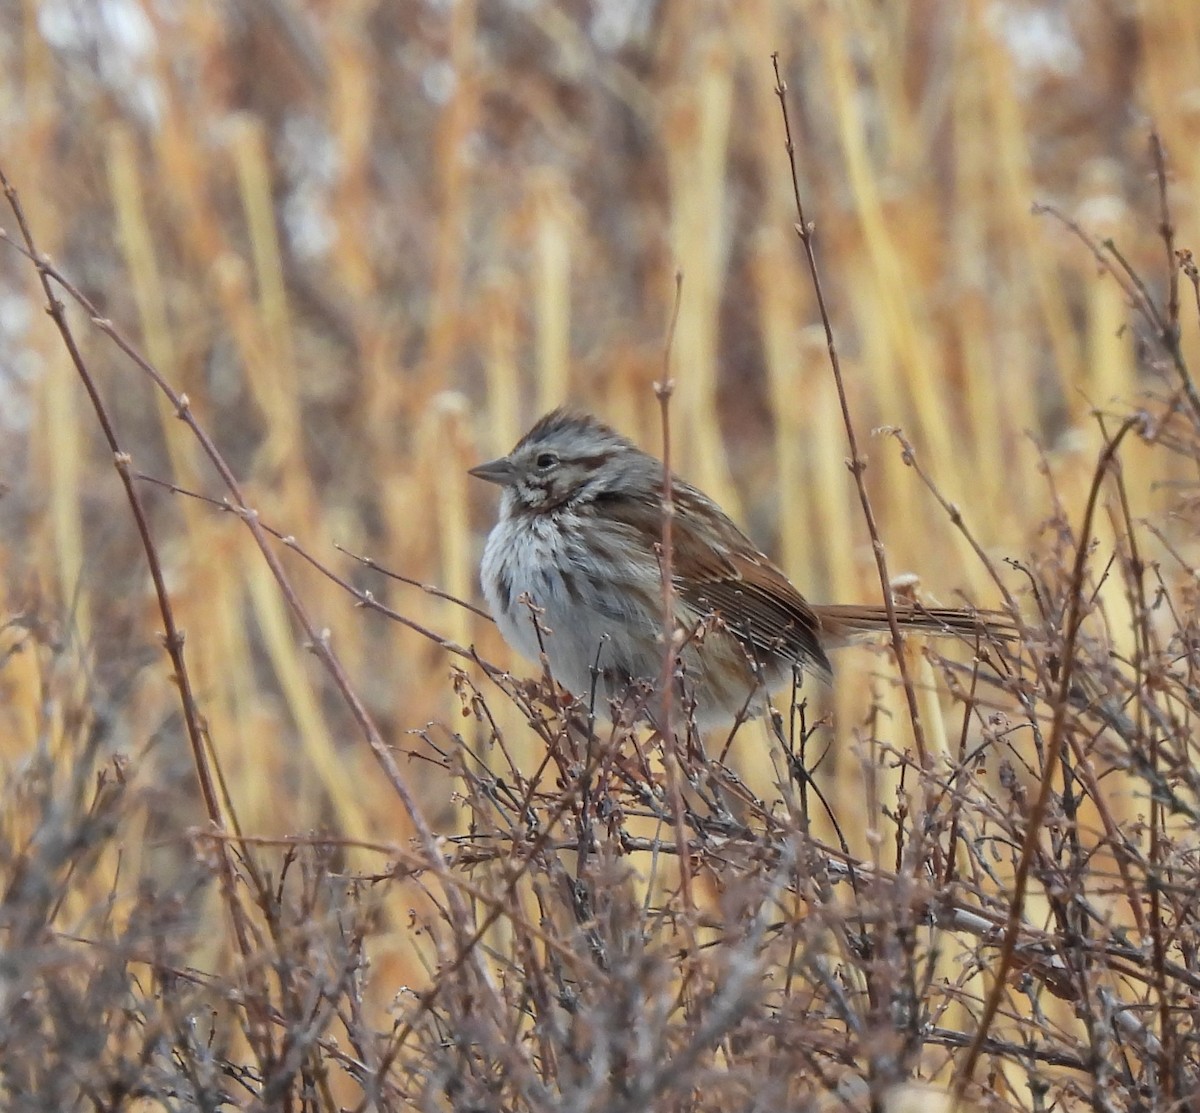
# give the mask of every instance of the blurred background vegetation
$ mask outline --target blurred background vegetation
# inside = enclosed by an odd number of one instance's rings
[[[1200,169],[1200,6],[1164,0],[837,0],[408,0],[392,3],[5,0],[0,6],[0,155],[43,249],[183,393],[236,471],[263,519],[422,625],[522,672],[489,623],[450,602],[370,574],[333,548],[334,542],[464,599],[479,600],[476,563],[495,499],[464,470],[505,451],[543,410],[567,400],[591,409],[657,452],[656,402],[677,271],[683,272],[672,412],[676,469],[715,496],[817,601],[878,601],[880,588],[846,460],[844,433],[801,251],[770,57],[777,50],[789,88],[800,178],[858,429],[901,426],[928,471],[994,557],[1036,555],[1059,507],[1076,520],[1101,440],[1093,409],[1117,412],[1175,386],[1172,372],[1128,323],[1124,295],[1057,220],[1030,212],[1041,201],[1116,244],[1161,297],[1167,274],[1148,139],[1151,120],[1166,146],[1180,244],[1195,245]],[[204,821],[144,561],[114,472],[63,346],[43,313],[32,268],[8,249],[0,254],[0,716],[0,759],[11,770],[87,731],[129,762],[147,793],[75,911],[107,891],[120,909],[140,878],[183,867],[185,830]],[[264,835],[325,831],[353,840],[404,841],[410,825],[312,658],[239,520],[202,503],[144,487],[201,709],[245,832]],[[413,750],[412,731],[459,718],[447,654],[414,632],[359,609],[345,592],[293,559],[288,567],[397,751]],[[997,604],[994,586],[889,438],[868,439],[868,481],[893,573],[915,573],[927,602]],[[80,340],[137,470],[210,496],[223,493],[170,408],[109,342],[72,310]],[[884,657],[852,649],[838,655],[837,748],[821,772],[835,802],[862,799],[861,769],[847,754]],[[1169,542],[1194,555],[1195,523],[1163,494],[1189,478],[1177,456],[1133,446],[1123,458],[1134,515],[1155,515]],[[406,899],[396,897],[374,941],[378,994],[424,977],[407,944]],[[405,763],[435,830],[456,832],[463,812],[439,767]],[[503,700],[495,709],[521,763],[537,767],[542,745]],[[748,730],[738,758],[748,777],[772,778]],[[1196,361],[1196,328],[1184,327],[1184,351]],[[887,684],[873,698],[902,707]]]

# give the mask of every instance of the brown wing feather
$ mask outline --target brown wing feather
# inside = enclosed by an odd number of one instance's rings
[[[735,635],[757,653],[782,656],[827,675],[832,669],[819,640],[820,622],[813,609],[777,569],[733,555],[723,559],[710,551],[710,566],[699,581],[676,581],[678,592],[690,605],[703,612],[715,613]]]
[[[682,508],[689,499],[701,498],[722,519],[719,536],[705,536],[696,532],[674,531],[675,588],[683,600],[701,613],[715,613],[735,635],[757,654],[785,657],[828,676],[832,671],[819,637],[821,622],[814,610],[779,569],[763,556],[730,520],[696,490],[685,483],[675,495]]]
[[[824,649],[888,627],[885,607],[870,605],[812,605],[797,591],[785,574],[760,552],[717,505],[688,483],[675,479],[673,493],[679,519],[686,515],[691,528],[673,530],[674,583],[680,599],[702,615],[716,614],[730,632],[759,657],[788,659],[828,678],[833,671]],[[925,609],[902,605],[897,607],[897,620],[902,627],[937,634],[1009,636],[993,617],[950,608]],[[610,522],[621,522],[645,543],[652,537],[656,545],[662,529],[658,490],[634,496],[605,499],[604,512]]]
[[[681,600],[700,614],[717,614],[731,633],[756,654],[764,657],[781,656],[829,677],[832,669],[819,641],[820,619],[783,573],[762,555],[719,507],[690,484],[674,478],[673,498],[678,510],[677,522],[686,515],[690,529],[675,528],[672,539],[675,588]],[[609,522],[625,525],[648,548],[661,537],[660,489],[631,496],[611,497],[603,500],[603,513]]]

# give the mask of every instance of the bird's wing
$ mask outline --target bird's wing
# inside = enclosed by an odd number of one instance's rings
[[[702,614],[715,614],[732,633],[756,654],[778,655],[827,675],[832,671],[820,641],[821,623],[815,611],[794,587],[785,575],[746,540],[744,548],[732,549],[723,544],[709,545],[699,535],[679,530],[673,539],[674,584],[682,600]],[[727,528],[737,530],[730,521]]]

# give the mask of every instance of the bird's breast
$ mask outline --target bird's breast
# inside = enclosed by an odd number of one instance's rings
[[[556,679],[578,694],[589,685],[589,674],[596,660],[610,658],[622,668],[633,670],[639,642],[655,638],[661,619],[657,616],[661,589],[657,565],[636,550],[628,536],[586,517],[568,512],[507,519],[498,525],[488,540],[483,562],[484,591],[504,638],[522,654],[536,661],[544,648]]]

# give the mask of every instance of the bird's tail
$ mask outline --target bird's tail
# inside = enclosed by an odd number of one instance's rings
[[[952,636],[983,641],[994,640],[1007,641],[1014,639],[1015,632],[1011,622],[1001,613],[953,608],[928,608],[898,603],[895,607],[896,619],[902,630],[935,636]],[[834,646],[889,630],[887,609],[882,605],[815,605],[813,609],[820,623],[820,636],[823,643]]]

